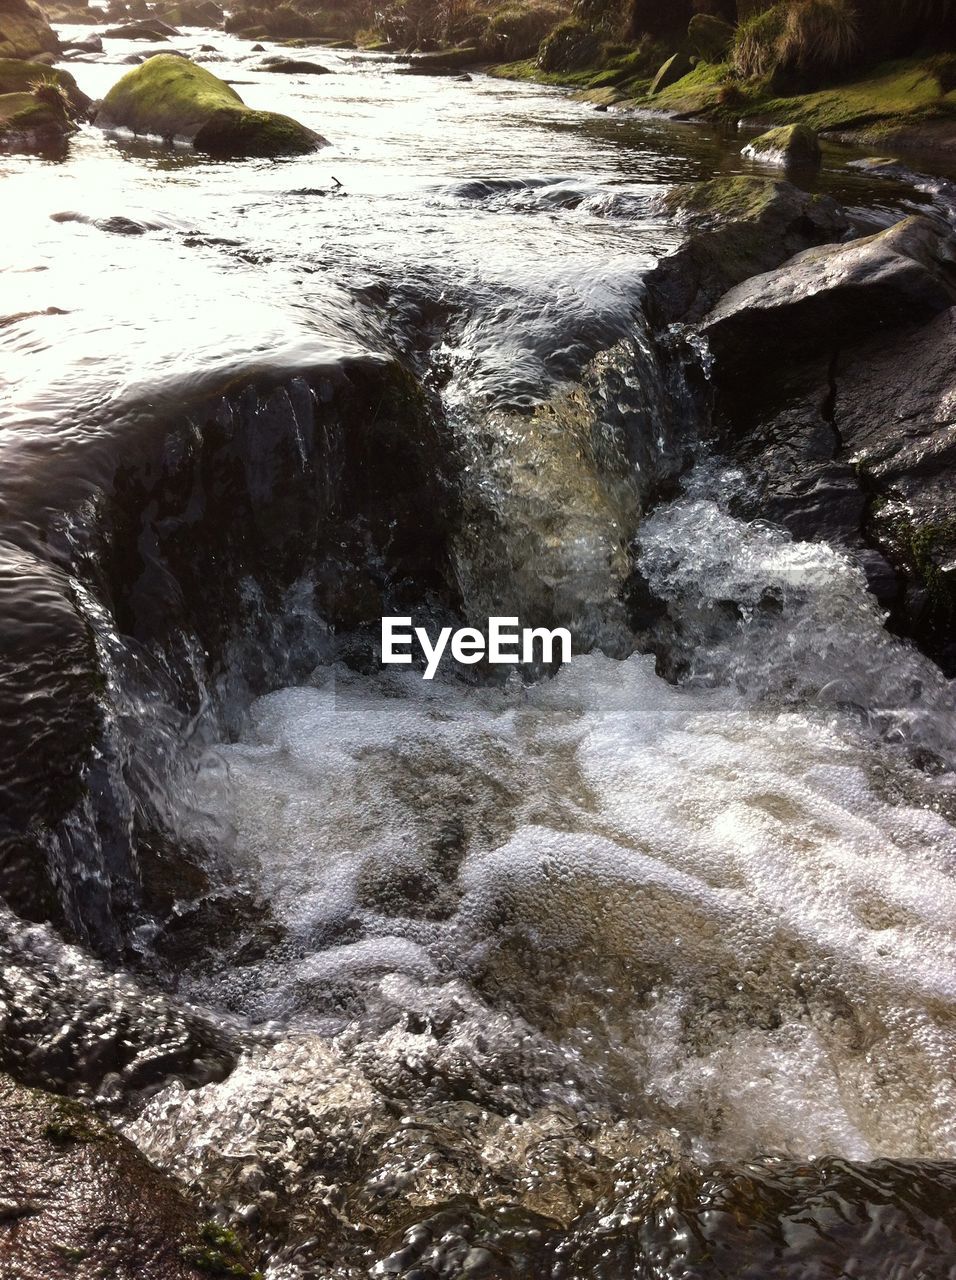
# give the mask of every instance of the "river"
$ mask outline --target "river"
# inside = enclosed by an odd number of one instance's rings
[[[153,962],[150,927],[140,931],[140,970],[245,1039],[242,1064],[225,1079],[192,1090],[170,1082],[120,1120],[137,1145],[269,1241],[267,1280],[367,1274],[377,1238],[399,1233],[379,1275],[535,1275],[533,1230],[594,1213],[559,1276],[670,1276],[667,1244],[638,1264],[622,1245],[628,1215],[667,1162],[956,1160],[956,699],[934,664],[887,633],[860,568],[839,551],[734,517],[732,497],[748,480],[707,449],[696,399],[662,355],[642,312],[644,275],[681,237],[659,200],[674,184],[755,170],[739,157],[740,141],[705,127],[600,113],[557,90],[490,79],[401,75],[391,59],[343,50],[308,50],[332,74],[302,78],[261,72],[246,40],[193,30],[171,42],[235,84],[249,105],[286,111],[330,139],[330,147],[300,160],[224,163],[83,127],[64,160],[1,156],[3,313],[23,317],[0,328],[5,537],[31,548],[40,515],[96,501],[113,442],[152,409],[265,374],[273,380],[349,359],[401,355],[440,404],[464,516],[451,541],[451,574],[465,621],[498,612],[572,627],[578,655],[538,681],[379,669],[363,639],[326,625],[304,569],[285,606],[315,656],[313,672],[256,689],[223,676],[216,714],[162,731],[179,764],[164,803],[177,839],[206,848],[212,875],[246,886],[260,913],[242,950],[211,934],[173,964]],[[934,197],[854,171],[851,152],[828,150],[815,186],[881,226]],[[636,551],[647,583],[675,617],[671,666],[639,651],[621,596]],[[84,91],[100,97],[140,45],[108,40],[106,55],[68,64]],[[101,645],[121,642],[96,614]]]

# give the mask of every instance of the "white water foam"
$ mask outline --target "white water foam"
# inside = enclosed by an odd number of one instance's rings
[[[652,658],[577,657],[551,682],[498,689],[423,683],[416,672],[370,678],[341,668],[322,668],[311,687],[284,690],[256,702],[243,742],[219,748],[198,781],[203,805],[233,824],[235,857],[265,893],[289,937],[267,962],[197,981],[193,994],[334,1037],[365,1070],[376,1060],[384,1089],[414,1100],[416,1084],[396,1086],[380,1039],[409,1016],[394,983],[411,982],[429,1024],[428,1001],[459,982],[478,1006],[441,1016],[457,1029],[430,1042],[432,1082],[498,1019],[496,1059],[511,1027],[515,1076],[469,1059],[469,1086],[510,1111],[514,1089],[584,1107],[676,1127],[700,1155],[956,1156],[956,1096],[950,1071],[956,1044],[956,792],[951,774],[917,770],[906,748],[929,745],[943,759],[951,731],[950,691],[931,665],[887,636],[857,570],[835,551],[793,543],[777,531],[734,521],[709,500],[691,495],[643,526],[644,567],[655,587],[685,609],[685,630],[701,629],[691,684],[677,688],[657,677]],[[737,609],[723,633],[700,620],[730,599]],[[771,592],[774,609],[756,607]]]

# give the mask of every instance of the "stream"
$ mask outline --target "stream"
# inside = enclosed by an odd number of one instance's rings
[[[643,311],[645,274],[683,238],[660,204],[674,184],[757,171],[739,156],[740,139],[700,126],[596,112],[564,91],[491,79],[403,75],[391,58],[342,50],[307,50],[331,75],[266,74],[245,40],[196,29],[170,42],[234,83],[249,105],[288,112],[332,144],[303,159],[225,163],[84,126],[63,158],[0,156],[4,211],[0,345],[3,565],[53,542],[88,566],[100,552],[58,513],[97,510],[122,443],[201,399],[262,382],[297,410],[295,380],[308,372],[401,359],[435,407],[438,446],[456,458],[448,564],[407,608],[428,625],[506,615],[572,630],[576,654],[560,671],[495,674],[445,665],[432,683],[416,669],[380,667],[354,574],[335,583],[347,623],[331,624],[305,564],[267,607],[261,580],[244,582],[248,609],[211,681],[174,713],[143,633],[134,646],[96,596],[96,573],[70,569],[76,600],[96,639],[129,778],[140,768],[172,842],[200,853],[205,875],[251,902],[238,929],[199,928],[171,949],[141,903],[109,935],[76,937],[237,1038],[240,1064],[197,1088],[175,1079],[116,1109],[116,1123],[135,1144],[262,1242],[266,1280],[367,1276],[676,1277],[953,1277],[932,1251],[934,1187],[949,1187],[956,1154],[956,691],[929,659],[888,633],[860,566],[842,552],[733,515],[745,477],[709,449],[704,378],[652,331]],[[933,191],[867,177],[848,148],[828,150],[813,186],[879,227],[939,199]],[[806,1184],[808,1161],[829,1161],[837,1204],[743,1245],[731,1223]],[[106,917],[120,900],[100,809],[79,806],[68,844]],[[672,620],[667,659],[639,644],[626,602],[634,563]],[[106,53],[66,64],[89,95],[102,96],[143,46],[112,39]],[[750,1169],[738,1209],[685,1209],[713,1187],[685,1181],[691,1169]],[[856,1199],[845,1186],[872,1165],[881,1211],[851,1247],[840,1242]],[[687,1212],[634,1234],[664,1187]],[[200,665],[203,644],[185,638],[162,674]],[[713,1273],[675,1247],[685,1237],[722,1260]],[[15,602],[42,608],[42,588],[15,587]],[[189,915],[186,886],[170,912]]]

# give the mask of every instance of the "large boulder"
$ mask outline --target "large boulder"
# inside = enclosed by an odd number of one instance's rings
[[[660,325],[700,319],[728,290],[755,275],[772,270],[803,250],[837,240],[848,232],[849,224],[844,214],[832,199],[808,194],[787,182],[755,177],[727,177],[676,188],[661,199],[657,208],[661,216],[686,231],[686,240],[676,252],[663,260],[646,277],[652,318]]]
[[[762,164],[783,168],[815,165],[820,163],[821,155],[818,137],[814,130],[803,124],[793,124],[778,127],[765,132],[743,148],[742,154],[747,158]]]
[[[0,0],[0,58],[30,59],[44,53],[55,53],[59,46],[58,37],[49,24],[39,6],[28,0]]]
[[[184,58],[161,53],[125,75],[107,94],[94,122],[102,128],[127,128],[137,134],[189,141],[197,150],[218,156],[271,156],[308,153],[326,144],[324,138],[286,115],[249,109],[233,88],[204,68]]]
[[[913,216],[880,233],[849,243],[822,246],[802,252],[780,268],[746,281],[727,293],[704,321],[700,330],[720,364],[723,380],[736,380],[735,394],[751,395],[741,380],[763,381],[769,368],[779,365],[782,352],[791,363],[798,357],[826,351],[901,324],[924,322],[956,303],[956,258],[950,233],[924,217]]]
[[[829,541],[854,551],[896,629],[914,639],[951,674],[956,674],[956,491],[953,485],[956,441],[956,244],[945,228],[922,218],[911,218],[871,237],[800,254],[782,267],[730,290],[698,328],[710,345],[717,418],[724,450],[751,470],[755,495],[741,514],[780,522],[799,539]]]
[[[157,1169],[131,1144],[81,1104],[39,1090],[25,1088],[0,1075],[0,1145],[4,1158],[3,1190],[0,1194],[0,1265],[4,1275],[23,1280],[52,1280],[57,1277],[92,1280],[107,1276],[117,1280],[205,1280],[211,1275],[252,1278],[253,1272],[235,1235],[202,1218],[176,1182]]]

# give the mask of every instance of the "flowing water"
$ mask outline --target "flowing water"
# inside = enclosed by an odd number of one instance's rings
[[[840,552],[733,518],[730,499],[747,481],[702,450],[700,402],[652,337],[642,311],[642,277],[680,238],[658,201],[672,184],[746,170],[736,141],[699,128],[597,113],[557,91],[495,81],[402,76],[388,59],[341,51],[309,51],[333,74],[299,78],[263,73],[245,41],[194,31],[173,42],[234,82],[250,105],[286,110],[328,137],[331,147],[305,159],[231,164],[83,128],[64,158],[3,157],[2,368],[5,538],[32,550],[42,514],[95,502],[116,444],[149,414],[267,372],[273,380],[352,358],[401,353],[440,401],[464,514],[452,545],[453,576],[467,621],[496,612],[571,626],[579,653],[552,678],[491,680],[448,669],[433,682],[358,660],[316,613],[306,573],[287,605],[316,645],[313,673],[250,702],[232,691],[227,733],[208,728],[168,800],[176,835],[257,896],[261,937],[243,952],[210,935],[161,978],[177,995],[246,1037],[241,1064],[221,1083],[168,1084],[123,1120],[133,1141],[266,1242],[269,1280],[376,1273],[415,1276],[952,1275],[920,1194],[902,1161],[956,1161],[956,696],[932,664],[888,635],[861,570]],[[836,1218],[854,1201],[850,1161],[871,1162],[867,1194],[882,1207],[851,1245],[834,1225],[780,1228],[742,1261],[730,1226],[714,1229],[711,1183],[681,1191],[684,1168],[739,1161],[755,1182],[730,1209],[760,1225],[760,1197],[792,1193],[815,1158],[831,1156]],[[670,608],[674,683],[636,648],[621,596],[636,553],[651,591]],[[830,155],[817,185],[879,224],[933,196],[871,180]],[[104,56],[69,65],[88,94],[105,93],[134,45],[111,41]],[[645,1223],[664,1192],[701,1209]],[[723,1270],[694,1270],[693,1247],[723,1258]]]

